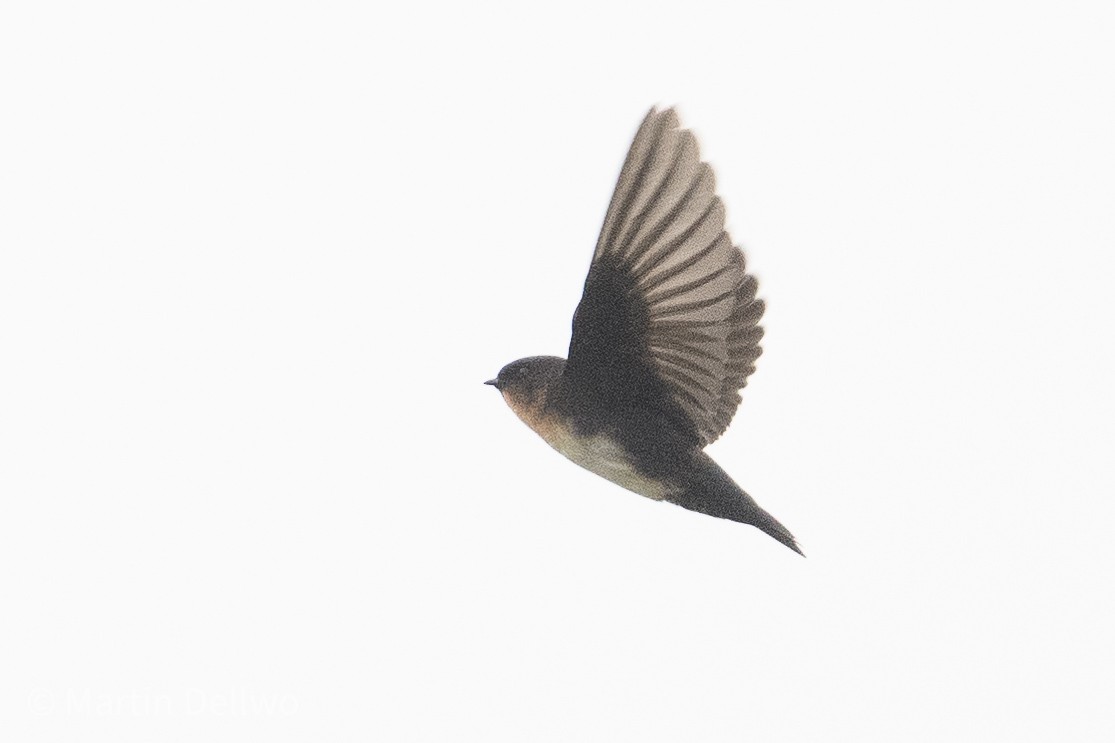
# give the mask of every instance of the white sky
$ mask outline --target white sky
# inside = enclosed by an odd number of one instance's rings
[[[1093,741],[1115,739],[1112,567],[1115,184],[1115,10],[1108,2],[820,3],[610,3],[526,11],[526,4],[221,3],[10,3],[0,11],[0,452],[0,721],[11,740],[710,741]],[[575,467],[547,447],[482,382],[518,356],[563,353],[592,247],[625,150],[646,108],[676,103],[716,171],[734,240],[743,245],[767,303],[765,351],[734,424],[710,453],[802,542],[805,561],[754,529],[642,499]]]

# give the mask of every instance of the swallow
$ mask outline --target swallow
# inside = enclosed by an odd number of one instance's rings
[[[680,127],[675,109],[650,109],[639,128],[624,162],[598,239],[573,323],[568,358],[541,356],[520,359],[504,366],[489,384],[494,386],[514,413],[553,448],[578,465],[637,494],[715,517],[752,525],[802,555],[791,532],[757,504],[703,449],[724,433],[740,403],[740,394],[761,352],[763,300],[756,298],[757,280],[746,269],[744,255],[725,232],[725,207],[716,193],[713,170],[701,158],[694,134]]]

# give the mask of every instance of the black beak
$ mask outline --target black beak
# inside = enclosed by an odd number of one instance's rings
[[[496,379],[485,381],[484,384],[494,386],[498,389],[499,387],[498,380]]]

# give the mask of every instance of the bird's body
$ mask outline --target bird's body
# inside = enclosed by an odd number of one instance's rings
[[[760,352],[762,301],[755,298],[757,285],[723,228],[723,207],[715,193],[711,169],[699,159],[694,137],[678,127],[675,112],[651,110],[638,132],[619,179],[575,317],[569,360],[546,356],[521,359],[504,367],[494,383],[517,416],[569,460],[633,492],[720,518],[752,524],[800,553],[792,534],[764,511],[702,450],[726,428],[740,400],[738,393]]]
[[[574,405],[562,400],[557,386],[551,383],[542,394],[531,397],[516,395],[513,391],[503,390],[504,398],[515,414],[554,449],[578,465],[627,489],[655,500],[663,500],[670,491],[669,485],[638,470],[631,448],[625,445],[624,434],[633,430],[621,420],[594,423],[576,416]],[[563,359],[547,358],[556,369],[558,361],[564,367]]]
[[[560,423],[538,431],[543,439],[561,454],[580,466],[624,488],[654,500],[665,500],[674,490],[669,484],[639,471],[631,454],[611,435],[604,433],[593,435],[578,435],[574,426]]]

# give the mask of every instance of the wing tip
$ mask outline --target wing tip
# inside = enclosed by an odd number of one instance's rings
[[[675,105],[671,105],[660,108],[658,104],[651,106],[644,120],[644,124],[653,121],[659,122],[669,129],[676,129],[680,127],[680,121],[677,109]]]

